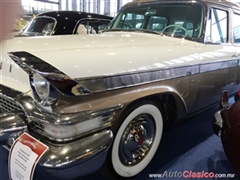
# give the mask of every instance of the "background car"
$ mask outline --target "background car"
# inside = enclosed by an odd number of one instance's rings
[[[213,124],[214,133],[219,136],[221,137],[222,144],[227,157],[238,175],[239,177],[240,175],[240,123],[240,98],[239,100],[240,94],[240,88],[238,92],[239,93],[235,97],[236,102],[231,105],[230,104],[228,96],[228,92],[226,91],[223,92],[221,100],[220,110],[215,113],[215,120]]]
[[[99,31],[103,30],[108,23],[112,20],[112,17],[104,15],[92,13],[83,12],[75,11],[52,11],[50,12],[45,12],[37,15],[19,34],[15,35],[16,36],[29,36],[50,35],[54,35],[77,34],[92,34],[99,33]]]

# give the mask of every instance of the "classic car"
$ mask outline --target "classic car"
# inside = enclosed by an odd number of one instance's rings
[[[103,33],[94,35],[82,35],[14,38],[2,44],[0,106],[2,110],[0,123],[2,139],[7,140],[5,148],[10,148],[24,132],[34,137],[50,148],[41,157],[38,162],[38,167],[48,175],[57,178],[74,178],[91,173],[99,169],[107,176],[114,179],[133,177],[143,171],[154,156],[161,141],[163,128],[180,122],[187,117],[219,102],[220,94],[223,90],[228,90],[230,96],[235,95],[240,87],[240,48],[239,44],[240,32],[240,8],[237,4],[222,0],[221,2],[210,0],[195,1],[155,0],[137,0],[123,6],[116,17],[109,23]]]
[[[91,13],[76,11],[48,11],[50,12],[46,12],[39,14],[33,18],[31,22],[29,23],[17,34],[14,36],[33,36],[54,35],[78,34],[89,34],[98,33],[105,28],[108,23],[112,20],[112,17],[106,15]]]
[[[228,92],[227,91],[223,91],[222,95],[221,100],[220,110],[216,112],[214,116],[215,118],[214,122],[213,123],[213,128],[214,132],[217,136],[221,137],[222,144],[227,157],[233,167],[240,178],[240,154],[239,156],[240,148],[240,117],[240,90],[239,88],[238,94],[235,98],[235,103],[231,104],[229,98]]]

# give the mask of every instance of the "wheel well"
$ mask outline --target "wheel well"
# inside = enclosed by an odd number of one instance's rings
[[[157,94],[148,96],[138,99],[137,99],[129,104],[128,106],[130,106],[134,104],[138,103],[142,101],[149,100],[155,102],[162,114],[165,127],[166,125],[168,126],[174,124],[174,123],[177,119],[177,115],[178,115],[176,99],[175,99],[174,95],[173,95],[169,93],[160,93],[162,94]]]

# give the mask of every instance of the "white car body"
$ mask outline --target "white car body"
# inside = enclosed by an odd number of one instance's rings
[[[2,66],[0,79],[2,84],[7,85],[13,88],[26,92],[30,90],[28,78],[27,74],[22,71],[8,56],[6,52],[22,51],[26,51],[46,61],[72,78],[80,78],[115,75],[126,73],[132,73],[140,71],[147,71],[159,69],[167,69],[177,67],[192,65],[198,65],[206,63],[232,59],[238,52],[239,48],[226,45],[226,46],[205,45],[201,43],[189,41],[183,39],[171,38],[167,36],[162,36],[138,33],[120,33],[106,33],[99,35],[79,35],[61,36],[25,38],[15,38],[7,41],[1,46],[3,47]],[[146,49],[151,50],[150,54]]]

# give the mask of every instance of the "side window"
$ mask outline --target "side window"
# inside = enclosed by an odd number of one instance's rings
[[[42,33],[46,35],[50,35],[53,30],[54,26],[56,22],[54,19],[45,17],[40,17],[33,19],[24,30],[24,33],[33,32],[38,33]]]
[[[53,22],[46,24],[43,29],[42,32],[43,33],[46,35],[49,35],[51,32],[54,26],[54,22]]]
[[[228,14],[226,11],[218,9],[212,8],[209,15],[207,23],[206,34],[206,38],[205,38],[207,42],[216,43],[226,43],[228,40],[227,34]]]
[[[76,34],[95,34],[100,33],[100,31],[104,29],[108,24],[109,22],[108,20],[98,19],[89,19],[91,20],[86,20],[80,21],[80,22],[77,27],[76,30]]]
[[[233,17],[233,35],[234,43],[240,43],[240,15],[238,14],[234,14]]]

